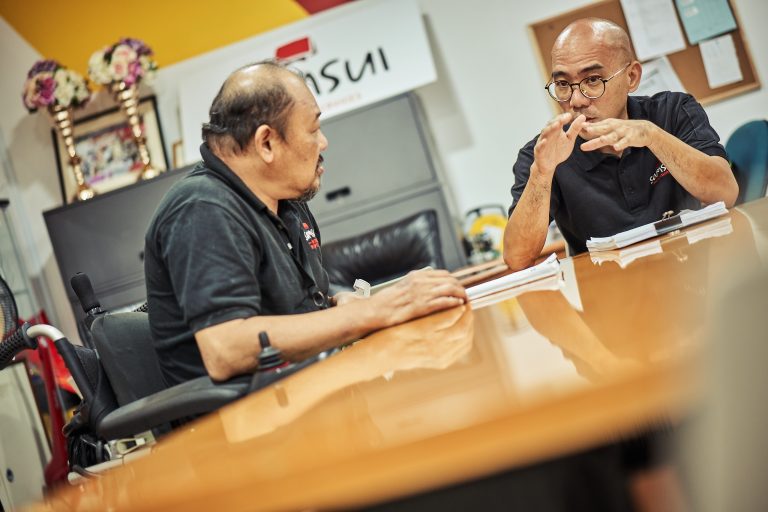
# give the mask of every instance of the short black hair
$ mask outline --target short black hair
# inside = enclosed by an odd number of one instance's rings
[[[244,66],[233,72],[222,85],[210,108],[209,121],[202,126],[202,138],[212,149],[229,153],[242,154],[248,147],[259,126],[268,125],[276,130],[279,136],[284,139],[287,126],[288,116],[294,100],[277,74],[287,70],[303,79],[300,73],[274,60],[266,60]],[[251,87],[242,87],[237,80],[242,71],[255,66],[261,66],[265,68],[264,76]]]

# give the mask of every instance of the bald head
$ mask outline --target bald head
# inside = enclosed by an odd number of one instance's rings
[[[285,139],[288,115],[294,102],[291,88],[304,83],[298,73],[274,61],[264,61],[239,68],[226,79],[213,102],[209,112],[210,121],[203,124],[202,138],[216,154],[241,154],[247,150],[258,127],[262,125],[270,125],[281,137]]]
[[[558,36],[552,48],[552,57],[554,62],[559,55],[571,55],[577,52],[583,52],[586,47],[595,46],[601,46],[607,49],[621,61],[629,62],[635,59],[628,34],[622,27],[608,20],[597,18],[584,18],[575,21],[568,25]]]

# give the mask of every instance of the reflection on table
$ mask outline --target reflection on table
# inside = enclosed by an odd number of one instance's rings
[[[762,271],[768,258],[768,200],[761,200],[729,212],[726,224],[710,224],[710,232],[685,230],[660,237],[655,248],[623,265],[613,261],[594,261],[588,253],[562,261],[562,275],[526,288],[500,292],[480,303],[454,309],[374,334],[332,357],[224,409],[163,440],[150,455],[78,487],[58,492],[42,509],[63,510],[260,510],[356,507],[452,484],[609,442],[659,421],[676,420],[697,402],[696,365],[702,339],[715,315],[709,298],[736,276]]]

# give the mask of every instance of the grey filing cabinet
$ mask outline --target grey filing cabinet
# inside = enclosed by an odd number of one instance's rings
[[[405,94],[333,119],[323,124],[323,130],[331,143],[325,154],[327,172],[323,175],[321,191],[309,204],[319,223],[323,243],[350,237],[399,220],[426,209],[434,209],[437,213],[445,264],[450,270],[464,265],[465,261],[445,191],[434,164],[428,136],[415,95]],[[80,271],[88,273],[102,306],[113,311],[142,303],[146,296],[142,256],[145,232],[156,207],[167,190],[193,166],[162,173],[158,178],[109,192],[82,203],[75,203],[44,212],[45,220],[63,282],[76,318],[83,318],[83,312],[69,284],[70,277]]]
[[[432,209],[437,213],[443,254],[447,269],[462,267],[466,262],[452,213],[447,189],[442,181],[433,157],[429,135],[416,94],[407,93],[323,122],[322,128],[330,144],[324,155],[326,172],[323,176],[321,190],[309,205],[319,224],[323,243],[353,236],[402,219],[423,210]]]

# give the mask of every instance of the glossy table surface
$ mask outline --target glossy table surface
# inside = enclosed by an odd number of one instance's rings
[[[622,250],[562,259],[560,275],[521,289],[506,290],[486,299],[374,334],[341,352],[163,439],[148,455],[86,484],[57,492],[40,510],[269,510],[355,507],[437,488],[613,441],[661,422],[676,421],[697,403],[698,362],[710,322],[716,317],[716,299],[734,281],[764,268],[768,259],[768,200],[764,199],[730,210],[729,215]]]

